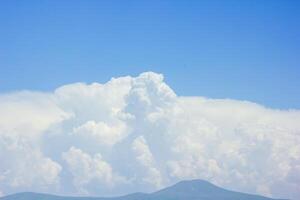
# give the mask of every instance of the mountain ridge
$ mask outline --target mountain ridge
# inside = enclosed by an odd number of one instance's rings
[[[0,200],[188,200],[252,200],[284,200],[282,199],[276,199],[253,194],[250,194],[228,190],[215,185],[207,181],[198,179],[188,180],[181,181],[175,184],[152,193],[146,193],[138,192],[125,195],[121,196],[111,197],[99,197],[91,196],[93,197],[79,196],[64,196],[49,194],[30,192],[25,192],[8,195],[0,198]]]

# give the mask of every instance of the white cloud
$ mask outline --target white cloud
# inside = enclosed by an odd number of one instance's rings
[[[25,189],[30,190],[34,188],[41,190],[47,188],[51,189],[59,183],[59,174],[61,170],[60,164],[45,156],[41,150],[40,145],[42,143],[41,139],[45,131],[55,124],[59,123],[68,117],[68,114],[59,108],[52,100],[53,96],[47,93],[25,92],[1,95],[0,98],[0,161],[0,188],[9,192],[15,192],[21,189]]]
[[[147,191],[170,184],[182,179],[199,178],[208,180],[225,187],[246,192],[265,194],[276,197],[295,198],[300,195],[299,167],[300,163],[300,110],[281,110],[271,109],[254,103],[227,99],[211,99],[200,97],[178,97],[163,80],[163,75],[150,72],[135,77],[127,77],[115,78],[104,84],[95,83],[91,84],[77,83],[62,86],[52,93],[32,92],[28,91],[0,95],[0,188],[6,194],[26,189],[26,190],[74,194],[79,193],[103,194],[102,188],[106,188],[107,194],[134,192],[137,188],[133,185],[139,185],[138,190]]]
[[[136,159],[141,165],[144,169],[142,170],[146,172],[143,177],[143,181],[144,181],[153,185],[158,188],[161,187],[162,183],[162,178],[160,172],[156,167],[154,158],[150,150],[146,141],[143,136],[140,136],[134,140],[132,144],[132,149],[136,155]]]
[[[69,117],[68,114],[58,107],[54,101],[53,103],[53,98],[54,98],[52,94],[25,91],[21,92],[9,94],[5,94],[0,96],[0,135],[18,135],[22,137],[31,137],[35,138],[38,137],[37,134],[41,134],[51,125],[58,123],[63,120]]]
[[[86,153],[81,150],[74,147],[72,147],[67,151],[62,154],[63,160],[66,161],[68,168],[72,174],[73,178],[73,183],[77,188],[80,193],[88,194],[88,190],[84,188],[91,182],[94,181],[98,183],[110,186],[111,187],[116,183],[124,181],[124,178],[114,173],[112,168],[108,163],[104,161],[100,153],[94,155],[93,157]]]
[[[122,122],[121,121],[114,125],[109,125],[103,122],[88,121],[82,125],[73,129],[75,134],[79,134],[84,137],[88,137],[89,140],[95,140],[99,142],[99,144],[109,145],[113,145],[125,137],[127,133],[126,128],[126,124]]]
[[[60,164],[45,156],[39,150],[29,146],[29,144],[24,144],[23,142],[28,143],[25,141],[16,141],[12,142],[2,137],[0,141],[1,150],[0,153],[1,163],[0,167],[1,175],[0,182],[0,186],[4,188],[9,187],[13,189],[30,189],[34,188],[42,190],[52,187],[59,183],[59,174],[62,168],[61,168]]]

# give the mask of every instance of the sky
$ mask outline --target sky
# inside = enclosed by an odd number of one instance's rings
[[[165,74],[165,81],[181,95],[192,96],[198,95],[214,98],[230,98],[253,101],[273,108],[284,109],[300,108],[300,93],[298,92],[300,68],[299,64],[300,46],[299,10],[300,4],[296,1],[187,1],[100,1],[92,0],[82,1],[78,0],[72,1],[13,1],[1,1],[0,24],[0,70],[0,93],[22,90],[50,91],[64,84],[76,82],[106,82],[112,77],[131,75],[135,76],[147,70]]]
[[[152,192],[182,180],[203,179],[228,189],[278,198],[297,200],[300,196],[300,133],[299,52],[300,48],[299,31],[300,4],[295,1],[94,1],[56,1],[1,1],[0,9],[0,196],[25,191],[39,192],[63,195],[83,195],[104,196],[121,195],[133,192]]]

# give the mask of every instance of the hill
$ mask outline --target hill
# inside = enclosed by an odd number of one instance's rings
[[[274,200],[274,199],[262,196],[230,191],[214,185],[206,181],[200,180],[191,180],[189,181],[182,181],[174,185],[158,191],[153,193],[135,193],[123,196],[117,197],[69,197],[44,194],[27,192],[10,195],[0,198],[0,200]]]

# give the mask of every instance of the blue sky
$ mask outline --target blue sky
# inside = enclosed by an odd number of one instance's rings
[[[80,1],[10,1],[0,2],[0,93],[24,89],[48,91],[66,83],[79,82],[105,82],[111,78],[126,75],[135,76],[144,71],[152,71],[163,73],[167,82],[178,95],[205,96],[213,98],[228,98],[253,101],[275,108],[300,108],[300,62],[299,58],[300,52],[300,3],[296,1],[158,1],[98,1],[94,0]]]

